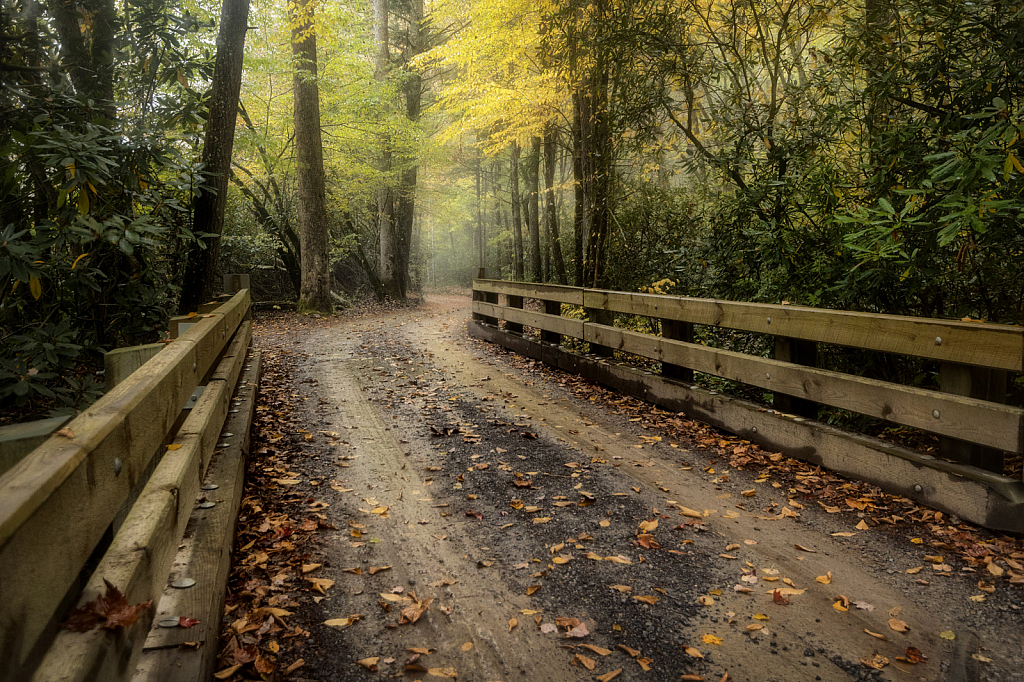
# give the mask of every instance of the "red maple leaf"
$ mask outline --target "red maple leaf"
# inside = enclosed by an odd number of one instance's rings
[[[114,630],[121,627],[126,627],[135,623],[143,612],[151,608],[152,600],[133,605],[129,604],[124,594],[110,582],[104,579],[107,590],[105,595],[102,595],[78,608],[73,609],[69,614],[67,620],[60,625],[65,629],[80,632],[84,632],[98,628]]]

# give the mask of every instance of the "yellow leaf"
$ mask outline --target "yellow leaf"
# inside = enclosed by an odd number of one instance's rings
[[[863,519],[854,527],[858,530],[869,530],[870,528]]]
[[[724,642],[722,639],[712,634],[706,634],[701,637],[703,642],[707,644],[720,645]]]
[[[924,542],[922,538],[913,538],[909,541],[914,544],[923,544],[923,542]]]
[[[759,613],[753,614],[753,618],[759,620],[769,620],[769,616],[765,614]]]
[[[552,559],[553,563],[561,565],[568,563],[571,559],[561,556],[557,556]]]
[[[179,449],[183,447],[183,444],[177,443],[167,444],[167,450],[174,451]]]
[[[89,251],[80,255],[75,259],[71,268],[71,270],[74,270],[78,263],[84,258],[89,255]]]
[[[987,599],[985,595],[974,595],[969,597],[969,599],[975,602],[983,602]]]
[[[695,658],[699,658],[703,659],[704,657],[702,653],[697,649],[693,647],[687,646],[684,651],[690,656]]]
[[[510,633],[518,624],[517,618],[513,618],[509,620],[508,627],[508,632]]]
[[[86,215],[89,211],[90,204],[88,195],[88,191],[84,188],[80,188],[78,192],[78,209],[81,215]]]
[[[40,280],[34,275],[30,275],[29,284],[30,292],[34,299],[38,300],[42,294],[42,288]]]
[[[603,675],[597,677],[596,680],[599,682],[609,682],[623,671],[619,668]]]
[[[824,575],[818,576],[816,579],[817,582],[824,584],[830,584],[832,580],[832,575],[830,571]]]
[[[658,602],[659,598],[654,596],[644,595],[646,596],[633,596],[633,599],[653,606]]]
[[[609,519],[604,519],[599,522],[599,525],[604,528],[605,528],[609,527],[610,523]]]
[[[947,630],[939,633],[940,638],[947,640],[954,640],[955,636],[954,632]]]
[[[473,643],[471,642],[465,642],[461,647],[462,652],[463,651],[468,651],[472,649],[473,647]]]

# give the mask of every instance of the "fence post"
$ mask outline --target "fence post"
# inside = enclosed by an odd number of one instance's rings
[[[523,309],[524,305],[524,301],[523,297],[509,294],[506,294],[506,305],[511,308]],[[505,325],[505,330],[518,333],[522,333],[523,329],[522,324],[518,323],[510,322],[506,320]]]
[[[810,367],[817,367],[818,363],[816,342],[776,336],[774,359]],[[787,413],[817,420],[819,404],[803,398],[786,395],[774,392],[773,406],[776,410]]]
[[[682,341],[692,344],[694,327],[692,323],[682,322],[677,320],[661,319],[661,329],[663,338]],[[693,370],[679,365],[662,362],[662,376],[690,383],[693,383]]]
[[[481,301],[496,304],[498,301],[497,294],[486,292],[477,291],[474,286],[473,293],[473,300]],[[497,319],[489,316],[474,314],[472,318],[491,325],[497,325]],[[487,269],[482,267],[477,269],[477,279],[487,279]]]
[[[971,366],[948,362],[942,362],[940,370],[940,391],[1005,404],[1007,395],[1007,371]],[[949,437],[940,437],[939,444],[940,456],[1002,474],[1004,461],[1003,452],[997,449],[974,444]]]
[[[555,345],[560,345],[562,341],[562,335],[551,331],[541,330],[541,340]],[[561,303],[558,301],[552,301],[543,300],[545,314],[561,316]]]

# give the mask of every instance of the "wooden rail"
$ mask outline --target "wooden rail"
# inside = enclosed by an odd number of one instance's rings
[[[589,342],[592,354],[607,358],[617,351],[662,362],[662,377],[690,383],[693,370],[774,392],[777,410],[798,417],[816,417],[819,404],[843,409],[940,435],[942,456],[970,465],[979,465],[1001,474],[1004,452],[1024,454],[1024,408],[1005,405],[1007,374],[1024,372],[1024,329],[1015,326],[819,309],[798,306],[759,304],[480,279],[475,280],[473,310],[476,320],[494,325],[504,319],[507,331],[518,331],[523,325],[540,330],[544,341],[558,343],[563,336]],[[817,345],[821,343],[924,358],[941,364],[941,390],[932,390],[817,368]],[[775,358],[759,357],[693,343],[695,324],[775,336]],[[613,326],[616,313],[649,317],[659,321],[662,335],[640,333]],[[558,316],[562,304],[583,307],[587,320]],[[545,302],[545,314],[522,309],[524,298]],[[507,296],[509,305],[499,305],[497,295]]]
[[[243,290],[209,313],[197,316],[194,325],[0,478],[0,678],[44,680],[120,680],[130,678],[151,621],[151,611],[127,632],[57,633],[56,626],[76,602],[80,605],[103,593],[103,578],[111,581],[133,603],[155,599],[163,589],[204,472],[215,449],[248,348],[251,334],[249,290]],[[127,500],[137,494],[137,499],[101,557],[95,555]],[[183,405],[205,378],[206,389],[179,429]],[[80,575],[92,560],[99,563],[81,591]]]

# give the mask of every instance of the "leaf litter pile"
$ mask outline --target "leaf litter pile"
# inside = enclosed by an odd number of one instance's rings
[[[832,591],[833,570],[825,571],[810,585],[798,585],[779,569],[742,560],[743,551],[758,540],[718,544],[706,525],[710,510],[690,509],[653,490],[627,489],[600,452],[584,457],[566,443],[538,441],[537,416],[500,410],[516,397],[493,392],[474,403],[428,366],[413,372],[407,367],[431,356],[379,332],[360,347],[367,354],[392,360],[369,373],[368,399],[404,426],[402,439],[435,502],[436,516],[418,521],[442,531],[432,537],[442,539],[460,525],[479,548],[463,557],[468,567],[514,589],[529,605],[507,612],[507,637],[553,637],[567,653],[564,663],[599,680],[632,679],[649,670],[654,679],[751,679],[747,670],[724,671],[714,659],[740,636],[750,644],[775,645],[771,609],[804,608],[811,594],[826,595],[832,613],[871,613],[876,607],[856,595]],[[310,402],[302,409],[298,384],[316,384],[294,374],[301,353],[289,352],[291,318],[277,319],[277,354],[268,353],[247,492],[242,509],[218,677],[224,679],[318,679],[320,627],[344,637],[373,620],[383,625],[370,633],[379,639],[391,628],[418,628],[422,619],[458,618],[457,580],[438,575],[414,588],[358,589],[345,616],[309,617],[339,579],[320,565],[317,534],[331,528],[324,487],[346,493],[345,483],[301,471],[317,440],[339,441],[337,435],[311,425]],[[969,580],[979,587],[974,604],[997,598],[1019,603],[1024,557],[1019,539],[992,534],[872,487],[771,452],[689,420],[483,344],[479,345],[530,384],[550,382],[627,420],[636,430],[637,466],[643,466],[644,449],[678,448],[677,464],[718,485],[757,477],[725,519],[744,513],[768,522],[786,523],[809,516],[831,522],[837,542],[855,542],[858,534],[885,533],[919,551],[921,564],[901,568],[922,591],[938,581]],[[907,671],[942,654],[926,646],[896,607],[883,614],[884,627],[863,630],[866,641],[907,642],[898,655],[825,653],[837,667],[863,680],[889,666]],[[407,679],[459,677],[458,660],[435,661],[441,645],[383,651],[351,661],[365,674],[412,675]],[[365,524],[352,520],[331,535],[344,535],[355,552],[370,550],[381,539],[365,533]],[[364,496],[359,513],[386,520],[389,508]],[[729,596],[758,598],[750,613],[721,607]],[[389,565],[369,565],[341,569],[353,576],[388,575]],[[971,656],[981,664],[992,663],[981,646]],[[816,554],[816,548],[795,544],[795,553]],[[957,637],[954,631],[934,633],[943,641]],[[330,326],[323,320],[306,327]],[[770,494],[781,501],[761,502]]]

